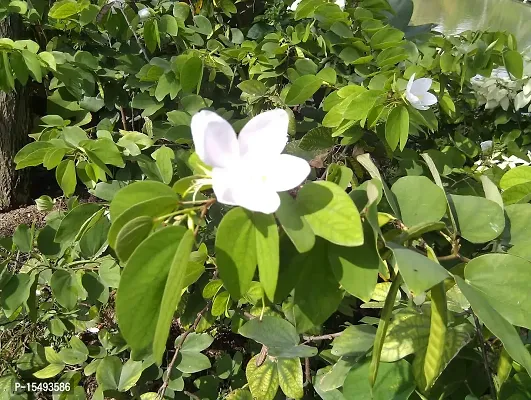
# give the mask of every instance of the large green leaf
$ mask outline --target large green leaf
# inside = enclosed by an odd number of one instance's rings
[[[505,229],[502,235],[502,238],[505,243],[512,245],[531,244],[531,237],[529,233],[529,222],[531,218],[531,204],[513,204],[505,207],[506,221]]]
[[[116,303],[116,313],[121,332],[135,354],[142,355],[149,354],[152,347],[155,359],[160,360],[169,331],[169,326],[181,295],[183,281],[193,240],[189,231],[182,226],[170,226],[156,232],[138,246],[131,256],[123,271],[118,289]]]
[[[513,186],[519,185],[524,183],[531,182],[531,166],[527,166],[523,165],[510,169],[502,176],[500,180],[499,185],[501,189],[506,190]]]
[[[487,242],[496,238],[503,232],[505,225],[505,221],[503,209],[496,203],[487,199],[475,196],[449,195],[449,202],[456,220],[460,234],[467,240],[473,243],[482,243]]]
[[[93,203],[86,203],[77,206],[69,212],[61,222],[57,230],[54,241],[61,244],[65,243],[69,243],[74,241],[80,232],[90,219],[101,209],[101,205]]]
[[[395,195],[399,205],[402,218],[402,220],[406,226],[411,227],[420,224],[439,221],[445,215],[447,205],[444,191],[426,177],[422,176],[407,176],[399,179],[394,183],[391,189]]]
[[[111,220],[114,220],[127,209],[139,203],[150,200],[156,197],[167,197],[175,200],[176,205],[179,199],[176,193],[168,186],[160,182],[152,181],[147,181],[135,182],[119,190],[114,197],[110,206],[110,210]]]
[[[76,306],[79,292],[76,281],[76,277],[72,271],[62,270],[56,270],[51,277],[50,284],[52,292],[58,303],[69,310],[72,310]]]
[[[346,246],[357,246],[362,245],[364,241],[362,225],[358,210],[350,197],[337,185],[331,182],[321,181],[306,184],[299,192],[297,198],[297,203],[301,210],[303,215],[311,226],[315,234],[335,244]]]
[[[252,319],[244,324],[239,330],[238,333],[243,336],[265,345],[269,348],[282,348],[293,347],[299,343],[299,337],[293,325],[281,318],[272,316],[265,316],[261,319],[257,318]]]
[[[531,304],[528,300],[531,292],[531,281],[521,278],[531,273],[531,263],[521,258],[508,254],[487,254],[473,259],[466,265],[465,276],[467,283],[474,287],[490,304],[496,310],[513,325],[521,326],[531,329]]]
[[[220,275],[224,285],[234,299],[239,299],[246,293],[249,288],[255,272],[257,263],[256,238],[257,233],[253,222],[251,213],[241,208],[234,208],[227,213],[223,218],[218,228],[215,244],[216,250],[216,260]]]
[[[258,356],[255,356],[249,360],[246,369],[246,375],[252,395],[255,399],[266,400],[273,400],[278,390],[279,385],[279,381],[277,368],[277,364],[267,357],[262,365],[258,366],[256,364],[256,360]]]
[[[3,287],[0,293],[0,305],[7,317],[9,317],[25,302],[26,302],[30,295],[30,290],[34,282],[35,276],[24,273],[18,273],[10,278],[8,282]]]
[[[276,212],[276,215],[282,227],[298,251],[301,253],[311,250],[315,242],[315,235],[312,229],[297,207],[296,202],[290,194],[286,192],[283,192],[279,194],[281,200],[281,204],[279,208]]]
[[[388,117],[385,127],[385,134],[386,140],[392,150],[394,151],[400,142],[400,149],[402,150],[406,144],[409,132],[409,114],[407,108],[404,106],[399,106],[394,108],[393,108]]]
[[[501,315],[492,307],[482,293],[467,283],[458,276],[454,276],[455,280],[462,292],[470,303],[471,307],[478,317],[492,333],[498,337],[503,344],[505,349],[511,357],[525,368],[531,376],[531,355],[523,344],[521,339],[514,327]]]
[[[432,287],[450,276],[444,267],[415,251],[390,243],[388,244],[393,251],[395,261],[402,276],[410,291],[415,295],[417,295],[428,290]]]
[[[13,242],[17,247],[19,251],[23,252],[28,253],[32,250],[33,246],[33,238],[32,229],[25,224],[21,224],[16,228],[12,238]]]
[[[523,62],[523,57],[519,52],[515,50],[511,50],[504,53],[503,58],[505,66],[508,72],[513,75],[517,79],[522,79],[524,67]]]
[[[287,105],[296,105],[304,103],[307,100],[320,88],[322,84],[322,80],[314,75],[303,75],[295,80],[295,81],[290,88],[286,96],[286,100],[285,101]]]
[[[352,295],[357,297],[366,302],[370,301],[373,292],[378,279],[378,272],[383,263],[378,253],[375,233],[368,222],[364,222],[363,225],[364,237],[365,237],[363,245],[355,247],[346,247],[331,244],[329,247],[328,256],[334,276],[345,290]]]
[[[75,166],[74,161],[70,160],[64,160],[57,166],[56,171],[56,179],[59,185],[63,191],[66,197],[70,197],[74,193],[76,186],[77,181],[76,177]]]
[[[346,328],[339,337],[335,338],[332,344],[332,354],[336,356],[360,356],[365,354],[373,345],[376,333],[376,328],[371,325],[353,325]]]
[[[298,311],[295,316],[296,327],[299,332],[303,332],[314,326],[319,326],[327,320],[337,309],[343,297],[343,293],[340,289],[338,284],[331,271],[327,255],[326,243],[320,239],[304,260],[304,264],[300,264],[298,268],[303,268],[302,273],[295,287],[293,294],[293,300],[295,307]]]
[[[344,383],[342,391],[346,399],[367,400],[407,400],[414,390],[415,386],[411,365],[406,360],[401,360],[394,363],[380,363],[379,370],[380,372],[372,389],[367,378],[369,374],[369,362],[365,362],[358,367],[353,368],[347,376]]]
[[[180,72],[180,81],[183,92],[190,92],[199,89],[200,84],[203,73],[203,67],[202,60],[198,57],[190,57],[184,64]]]
[[[139,216],[126,223],[117,235],[115,248],[116,254],[120,259],[121,261],[126,262],[139,244],[148,237],[154,226],[153,218],[149,216]]]
[[[256,245],[257,259],[260,281],[268,298],[273,301],[277,285],[279,270],[279,240],[278,229],[275,218],[271,214],[253,213],[252,218],[255,229]]]
[[[278,375],[280,388],[287,397],[295,399],[299,399],[304,396],[303,381],[303,375],[302,366],[299,358],[293,358],[291,359],[279,359],[277,363]]]

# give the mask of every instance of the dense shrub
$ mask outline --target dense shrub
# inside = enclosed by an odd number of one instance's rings
[[[303,398],[342,399],[415,399],[530,398],[531,356],[529,352],[531,244],[527,227],[531,217],[530,117],[531,74],[512,34],[501,32],[466,32],[449,38],[431,30],[431,26],[409,26],[412,3],[381,0],[346,1],[302,0],[295,6],[288,1],[216,0],[147,3],[19,0],[1,3],[0,16],[20,13],[35,40],[0,39],[0,89],[13,90],[16,81],[43,85],[47,110],[30,136],[35,139],[15,156],[16,169],[41,166],[53,171],[67,203],[62,209],[47,195],[36,200],[40,209],[50,211],[43,229],[20,225],[12,238],[2,239],[0,274],[0,399],[31,398],[39,392],[57,399],[152,398],[246,399]],[[87,190],[101,201],[81,203],[77,196]]]

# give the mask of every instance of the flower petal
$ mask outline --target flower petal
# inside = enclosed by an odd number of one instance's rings
[[[231,125],[221,117],[215,113],[207,110],[203,110],[193,116],[191,123],[191,130],[196,152],[201,160],[208,165],[214,167],[225,167],[229,165],[239,158],[239,145],[234,131]]]
[[[250,154],[259,155],[264,158],[279,155],[287,144],[288,136],[287,132],[288,130],[289,118],[287,112],[281,109],[275,109],[260,114],[251,119],[243,128],[239,134],[238,139],[240,146],[240,152],[241,156]]]
[[[412,93],[416,95],[427,92],[430,88],[432,84],[432,79],[428,78],[421,78],[419,79],[414,81],[412,85],[410,90]]]
[[[234,196],[235,186],[235,181],[238,182],[234,178],[233,170],[228,168],[213,168],[212,173],[212,187],[216,196],[217,201],[224,204],[231,205],[236,205],[235,194]]]
[[[426,106],[430,106],[436,104],[437,102],[437,97],[433,94],[429,92],[426,92],[422,97],[422,101],[421,99],[422,104]]]
[[[267,185],[254,185],[251,187],[239,187],[234,190],[235,200],[236,204],[251,211],[261,212],[265,214],[270,214],[275,212],[280,206],[280,198],[278,194]]]
[[[310,166],[307,161],[301,158],[285,154],[281,154],[274,163],[271,168],[267,170],[267,182],[276,192],[280,192],[290,190],[300,185],[307,177],[311,171]]]
[[[410,78],[407,85],[406,89],[406,93],[410,93],[411,91],[412,86],[414,81],[415,76],[415,72]]]

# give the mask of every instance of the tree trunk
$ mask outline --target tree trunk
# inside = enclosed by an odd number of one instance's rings
[[[29,185],[28,169],[15,171],[14,156],[29,141],[28,134],[30,130],[31,119],[28,91],[17,82],[16,90],[8,93],[0,91],[0,211],[8,210],[25,203],[28,199]],[[0,38],[7,37],[18,40],[22,31],[22,24],[19,16],[0,20]]]

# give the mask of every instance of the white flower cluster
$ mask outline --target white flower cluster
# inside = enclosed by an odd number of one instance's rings
[[[531,112],[531,78],[527,76],[519,80],[512,80],[506,69],[502,67],[493,70],[491,76],[487,78],[480,75],[477,75],[471,79],[471,83],[475,90],[480,106],[485,105],[485,109],[493,109],[500,106],[506,111],[508,110],[511,102],[512,102],[516,111],[520,110],[529,104],[528,112]]]
[[[478,172],[482,172],[496,165],[500,168],[504,170],[508,167],[511,169],[521,165],[531,165],[531,152],[528,152],[527,159],[522,159],[514,155],[507,157],[500,151],[495,151],[492,139],[480,143],[480,144],[484,157],[475,162],[476,170]]]

